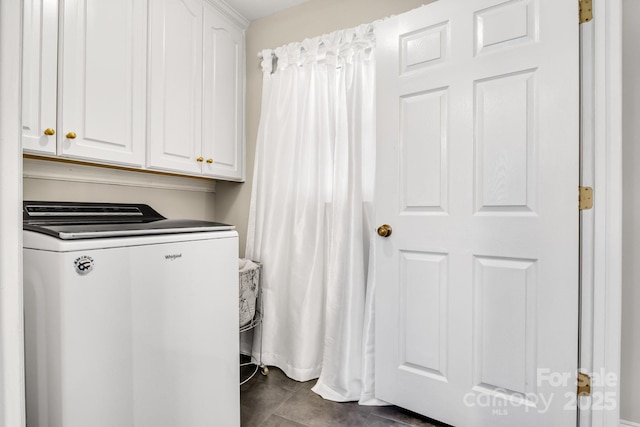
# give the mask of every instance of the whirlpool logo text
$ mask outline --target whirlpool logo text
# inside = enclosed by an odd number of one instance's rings
[[[182,256],[181,252],[180,254],[173,254],[165,255],[165,259],[173,261],[178,258],[181,258]]]

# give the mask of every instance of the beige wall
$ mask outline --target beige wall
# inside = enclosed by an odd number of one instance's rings
[[[640,29],[634,19],[640,12],[640,3],[636,0],[623,0],[623,7],[623,199],[622,302],[622,359],[620,384],[621,388],[621,419],[640,424],[640,309],[640,226],[640,151],[640,79],[640,46],[637,42],[640,37]]]
[[[247,60],[246,79],[246,184],[230,183],[218,183],[216,198],[216,212],[218,221],[231,223],[236,225],[240,234],[240,253],[244,253],[254,163],[255,145],[260,114],[262,83],[262,75],[257,55],[262,49],[278,47],[287,43],[299,41],[341,29],[349,28],[413,9],[434,0],[310,0],[310,1],[268,17],[253,21],[246,32],[246,56]]]
[[[186,219],[215,220],[215,193],[199,191],[190,191],[160,188],[152,188],[136,186],[85,182],[61,181],[49,179],[33,178],[23,178],[23,200],[60,201],[98,202],[141,203],[148,204],[165,217],[176,219],[184,218]],[[140,173],[109,170],[109,174],[123,174]],[[186,178],[175,178],[176,182]],[[171,181],[171,176],[166,178]]]

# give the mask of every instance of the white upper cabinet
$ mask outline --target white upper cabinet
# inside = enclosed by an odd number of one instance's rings
[[[227,6],[213,0],[24,0],[23,85],[23,148],[26,153],[69,158],[98,163],[239,181],[244,180],[244,30],[248,23]]]
[[[203,161],[201,153],[202,129],[202,48],[203,6],[202,1],[192,0],[156,0],[150,3],[149,12],[150,39],[149,44],[149,112],[148,167],[200,175]]]
[[[145,119],[146,29],[146,0],[110,0],[106,1],[64,0],[63,4],[61,68],[60,105],[60,140],[59,154],[68,157],[100,160],[111,163],[140,166],[144,163]]]
[[[243,141],[244,91],[244,39],[242,31],[234,27],[213,10],[206,8],[204,18],[204,55],[203,144],[202,149],[204,158],[203,173],[208,176],[239,180],[243,180],[244,145]]]
[[[23,36],[22,99],[22,141],[25,152],[50,155],[56,153],[56,97],[57,75],[57,45],[58,5],[57,0],[26,0],[24,3]]]
[[[24,7],[22,103],[23,147],[26,153],[56,155],[103,163],[141,167],[144,162],[145,124],[146,20],[146,0],[105,0],[99,1],[77,0],[25,0]]]
[[[242,30],[228,21],[207,2],[195,0],[158,0],[150,4],[149,17],[150,36],[149,49],[149,112],[148,167],[182,173],[199,174],[214,178],[234,180],[243,180],[244,141],[243,137],[244,93],[244,34]]]

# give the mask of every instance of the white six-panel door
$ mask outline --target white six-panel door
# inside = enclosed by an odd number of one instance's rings
[[[59,140],[58,154],[76,158],[99,159],[107,162],[141,167],[144,161],[145,128],[146,38],[146,0],[111,0],[107,1],[67,0],[60,3],[62,8],[62,49],[60,53],[62,78],[60,87]]]
[[[578,3],[547,0],[442,0],[382,22],[377,27],[378,115],[376,225],[389,224],[393,231],[389,237],[376,239],[376,395],[382,399],[456,426],[570,426],[576,423],[575,387],[578,327],[578,70]]]

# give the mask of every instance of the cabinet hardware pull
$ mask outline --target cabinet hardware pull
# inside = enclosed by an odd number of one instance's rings
[[[199,157],[195,160],[198,162],[203,162],[204,160],[204,158],[203,157]]]
[[[55,130],[52,128],[48,128],[43,131],[44,135],[51,136],[55,134]]]
[[[211,158],[210,158],[205,161],[209,164],[212,164],[213,163],[213,159]]]
[[[75,132],[69,132],[66,134],[66,138],[69,139],[75,139],[77,136]]]

